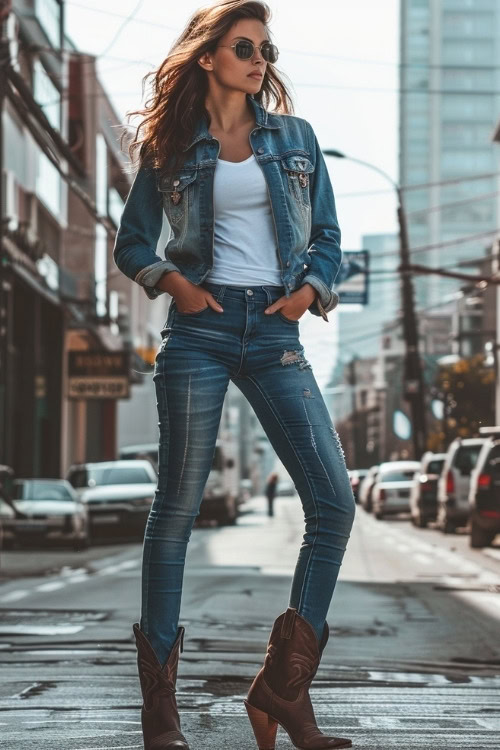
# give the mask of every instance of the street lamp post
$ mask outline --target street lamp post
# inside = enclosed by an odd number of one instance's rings
[[[404,387],[405,398],[409,402],[412,421],[412,431],[414,454],[414,459],[419,459],[425,450],[426,444],[426,427],[423,379],[419,349],[419,338],[417,320],[415,311],[414,290],[411,274],[409,270],[410,258],[407,223],[401,186],[396,182],[385,172],[371,163],[352,157],[333,149],[327,149],[322,152],[327,156],[338,158],[345,158],[369,168],[383,176],[392,186],[396,192],[398,204],[397,213],[400,242],[400,263],[399,270],[401,282],[401,298],[403,322],[403,332],[405,343],[404,376],[405,380]]]

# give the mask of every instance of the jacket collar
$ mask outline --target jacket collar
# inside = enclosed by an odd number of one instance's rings
[[[255,113],[256,123],[257,127],[263,127],[269,129],[280,129],[283,125],[282,120],[280,115],[272,114],[265,109],[254,99],[252,95],[247,94],[247,99],[250,103]],[[189,145],[183,149],[184,152],[190,149],[194,144],[203,139],[209,140],[214,137],[209,133],[205,117],[202,117],[198,122]]]

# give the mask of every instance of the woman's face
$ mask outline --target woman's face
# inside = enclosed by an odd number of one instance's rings
[[[263,23],[255,19],[241,19],[235,23],[227,33],[219,40],[217,48],[214,53],[208,56],[211,64],[203,65],[206,71],[211,71],[215,80],[219,86],[252,94],[260,90],[266,69],[267,63],[263,58],[259,48],[262,43],[270,40],[267,30]],[[247,60],[237,58],[234,48],[229,47],[234,44],[241,39],[253,42],[255,47],[253,56]]]

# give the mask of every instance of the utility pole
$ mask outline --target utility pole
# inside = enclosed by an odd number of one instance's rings
[[[493,344],[494,350],[495,386],[495,424],[500,426],[500,365],[499,361],[500,345],[500,284],[497,284],[495,290],[496,312],[496,329],[495,340]],[[500,241],[498,238],[493,245],[493,252],[492,271],[496,277],[500,277]]]
[[[401,298],[403,333],[405,344],[404,371],[404,395],[410,406],[414,459],[419,460],[426,448],[426,408],[424,392],[424,385],[419,348],[419,338],[417,320],[415,309],[414,290],[410,267],[410,255],[406,215],[404,208],[403,192],[399,184],[392,179],[387,173],[369,162],[348,156],[336,150],[327,149],[322,152],[328,156],[339,158],[345,158],[374,170],[390,182],[396,193],[398,202],[397,214],[400,239],[400,263],[399,270],[401,282]]]
[[[7,69],[10,63],[9,41],[5,32],[7,18],[12,9],[11,0],[0,0],[0,463],[2,463],[7,451],[6,441],[7,429],[6,411],[8,379],[8,327],[10,323],[8,316],[9,294],[9,283],[2,272],[4,264],[3,240],[4,228],[4,212],[3,208],[5,203],[4,186],[4,145],[3,112],[7,83]]]
[[[349,384],[351,388],[351,428],[352,450],[352,466],[357,469],[358,463],[358,443],[359,437],[358,422],[357,399],[357,389],[356,366],[357,357],[353,356],[349,362],[348,367],[348,372]]]

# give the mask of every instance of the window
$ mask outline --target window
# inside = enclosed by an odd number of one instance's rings
[[[106,485],[137,484],[152,483],[153,480],[144,467],[133,467],[129,468],[123,467],[110,467],[104,468],[93,467],[88,469],[76,470],[72,473],[69,479],[74,488],[78,488],[100,486]]]
[[[56,0],[35,0],[35,14],[53,47],[60,48],[60,31],[61,9],[60,3]]]
[[[124,206],[124,202],[117,190],[115,188],[111,187],[108,194],[108,215],[113,221],[116,226],[119,225]]]
[[[439,460],[431,460],[427,466],[426,473],[429,474],[440,475],[442,467],[444,463],[444,459]]]
[[[489,39],[476,40],[466,39],[454,39],[452,40],[444,40],[443,45],[443,55],[442,60],[443,64],[450,63],[464,65],[483,63],[490,67],[492,59],[496,59],[495,48],[493,40]]]
[[[38,168],[35,186],[36,194],[52,214],[56,217],[61,217],[61,179],[60,174],[44,153],[39,152],[38,157]]]
[[[452,461],[452,466],[460,471],[464,475],[469,475],[475,465],[482,446],[480,443],[476,445],[463,445],[459,446]]]
[[[486,464],[486,470],[492,473],[500,474],[500,445],[496,444],[498,445],[493,446],[489,454]]]
[[[61,110],[61,95],[58,89],[51,80],[48,73],[43,66],[40,60],[36,60],[33,67],[34,79],[34,97],[52,126],[56,129],[60,130]]]
[[[13,491],[13,499],[32,500],[71,501],[74,499],[70,492],[65,484],[58,482],[51,482],[31,480],[27,481],[18,481],[14,482]]]
[[[412,480],[415,474],[415,470],[400,471],[401,470],[395,470],[385,473],[381,473],[377,480],[380,482],[398,482]]]

